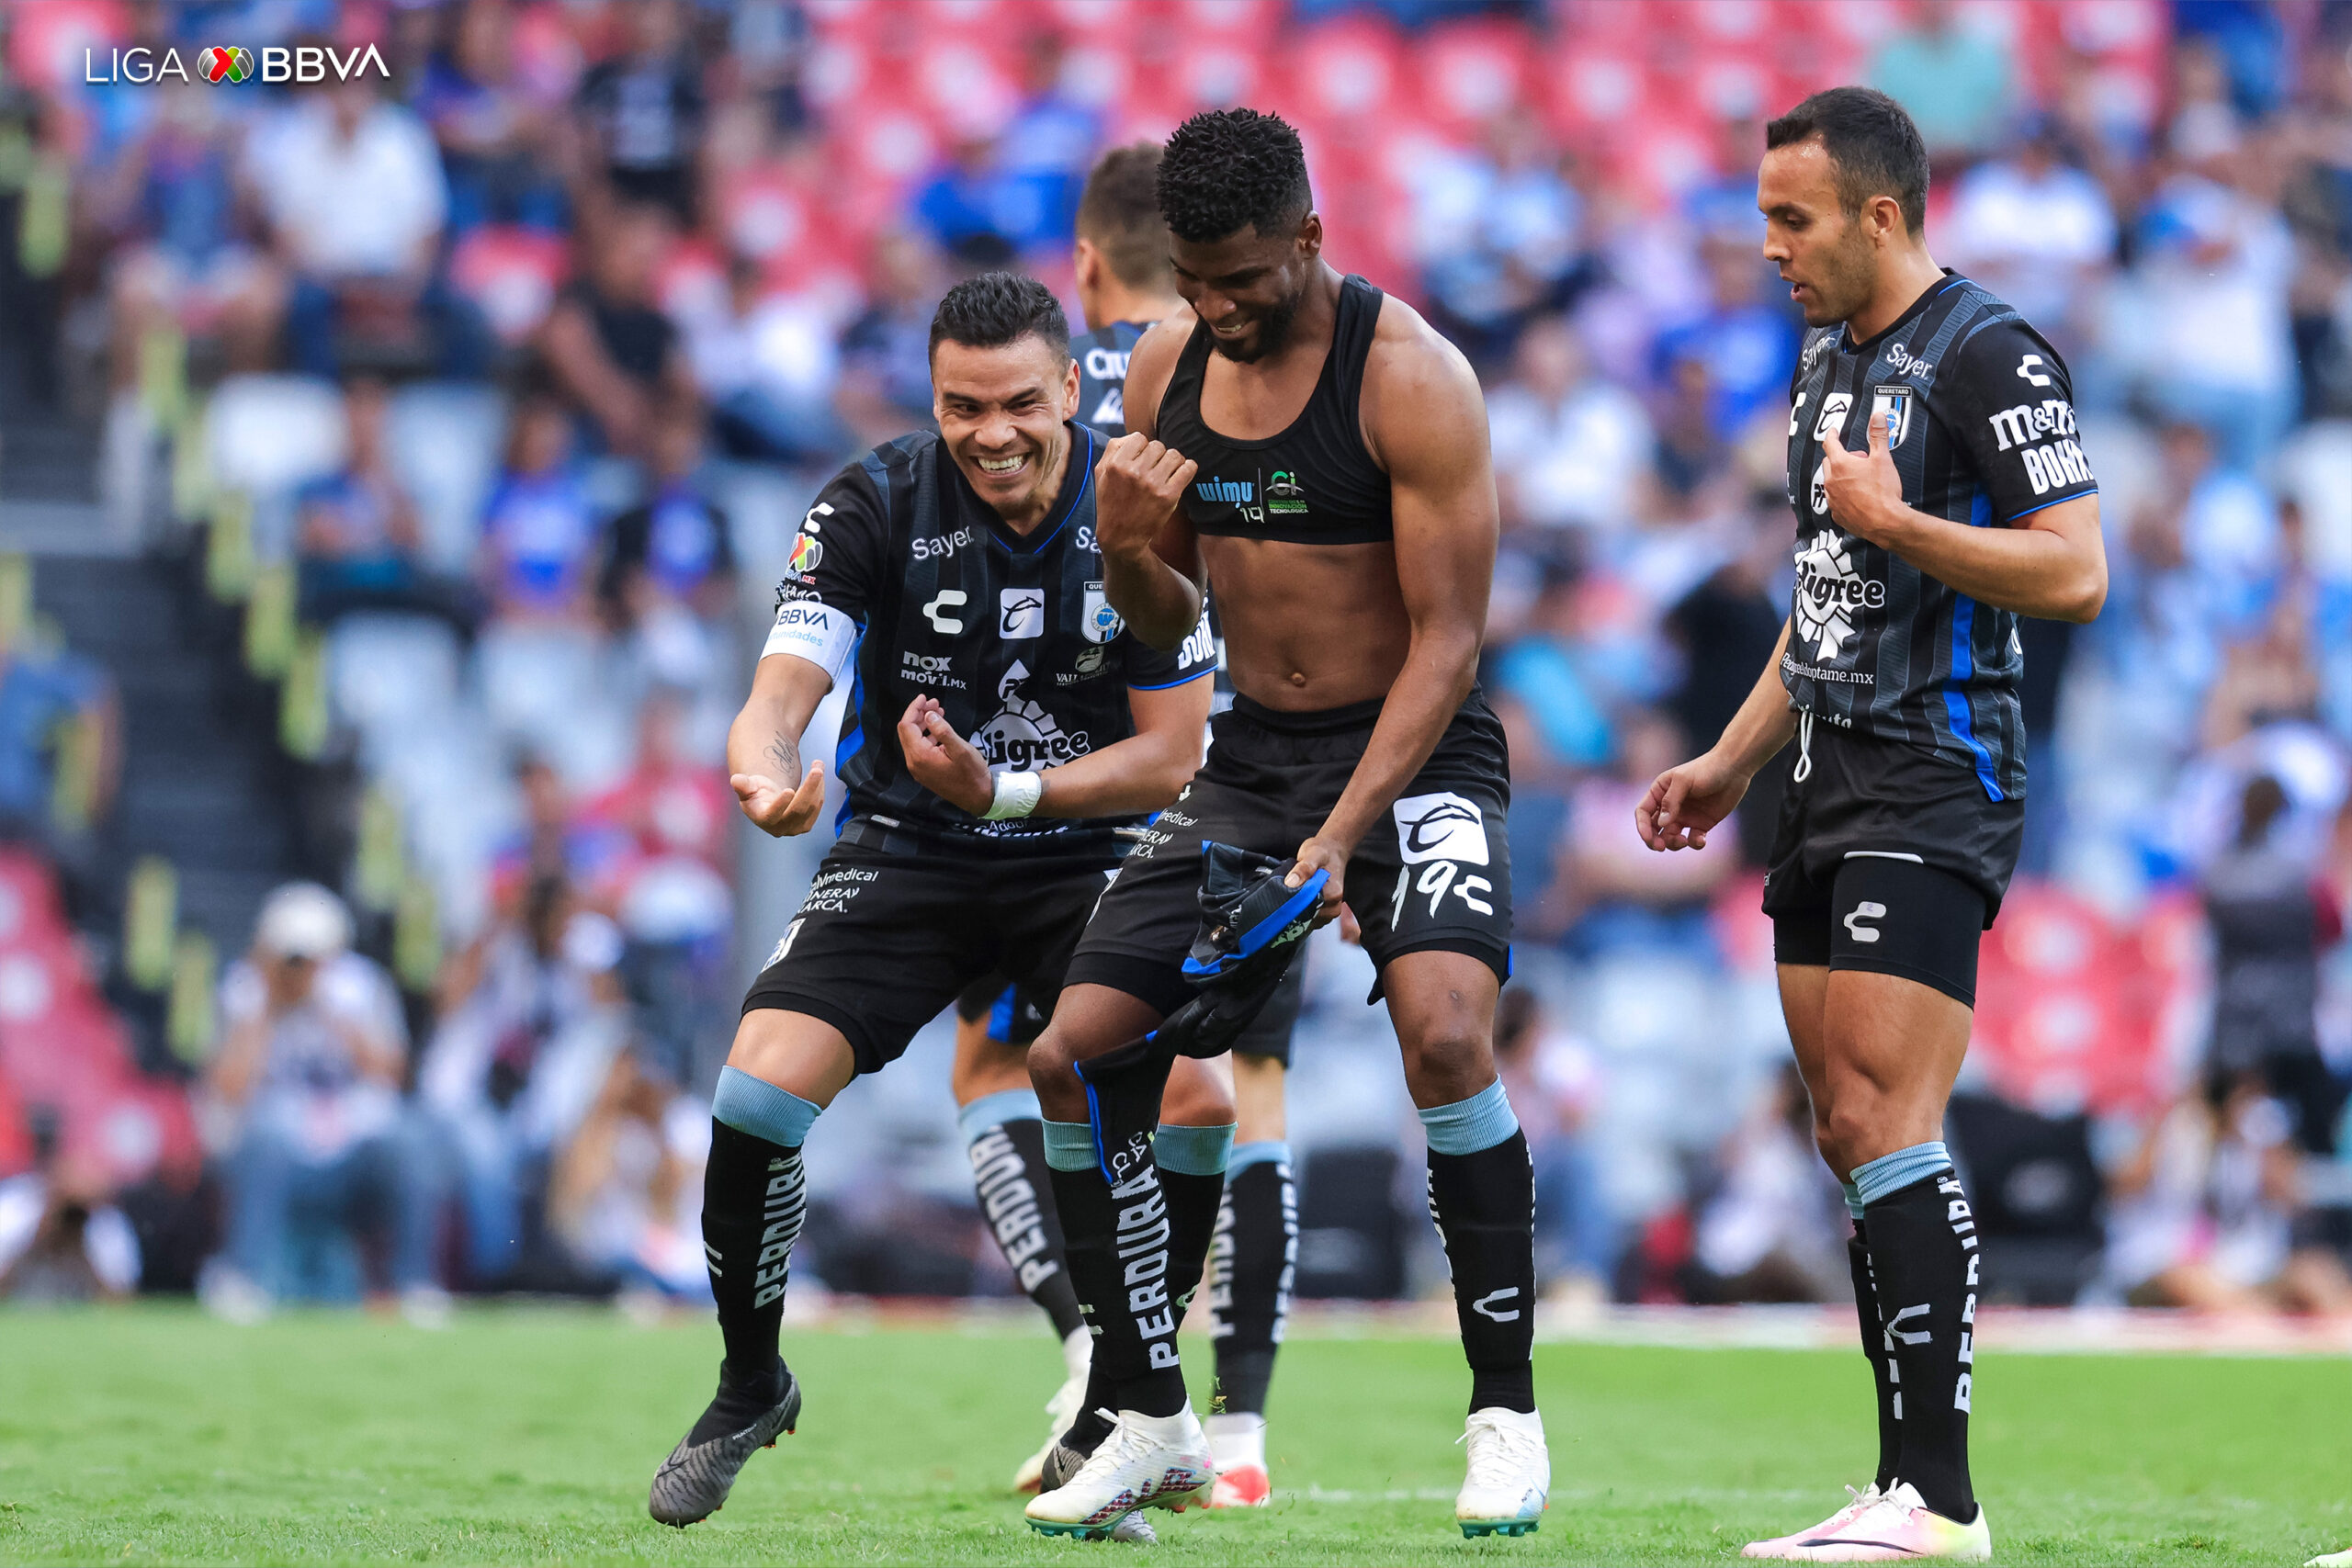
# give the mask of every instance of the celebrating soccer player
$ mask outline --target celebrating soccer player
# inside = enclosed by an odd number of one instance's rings
[[[802,1146],[821,1110],[857,1075],[880,1070],[961,990],[993,971],[1047,998],[1131,832],[1173,798],[1199,761],[1214,662],[1204,627],[1167,652],[1137,637],[1109,606],[1096,539],[1094,465],[1102,439],[1074,419],[1080,389],[1065,318],[1051,292],[1035,280],[995,272],[957,286],[937,308],[930,345],[937,431],[888,442],[845,469],[820,492],[798,536],[752,694],[729,735],[732,783],[747,817],[774,835],[807,832],[824,805],[822,764],[801,767],[798,742],[820,701],[854,665],[854,701],[836,760],[850,798],[839,838],[752,990],[715,1099],[702,1226],[726,1351],[717,1396],[658,1471],[648,1505],[656,1519],[684,1526],[718,1508],[750,1453],[794,1427],[802,1396],[777,1348],[789,1258],[803,1219]],[[1211,1077],[1196,1074],[1187,1123],[1159,1129],[1171,1169],[1221,1171],[1233,1134],[1232,1105]]]
[[[1748,1557],[1833,1561],[1989,1557],[1990,1531],[1971,1483],[1967,1451],[1976,1308],[1985,1291],[1977,1228],[1940,1134],[1945,1104],[1969,1041],[1980,934],[1993,920],[2018,856],[2026,787],[2018,615],[2086,622],[2101,608],[2107,583],[2095,483],[2078,443],[2067,370],[2053,348],[2001,299],[1929,259],[1923,230],[1929,167],[1918,129],[1892,98],[1844,86],[1815,95],[1769,125],[1758,184],[1766,247],[1810,326],[1792,380],[1787,472],[1797,525],[1793,606],[1772,661],[1712,750],[1657,777],[1636,811],[1638,833],[1654,851],[1699,847],[1737,806],[1755,773],[1793,737],[1799,749],[1770,859],[1765,891],[1786,1023],[1812,1102],[1817,1147],[1844,1187],[1855,1230],[1849,1254],[1864,1350],[1876,1375],[1880,1456],[1872,1485],[1816,1528],[1746,1547]]]
[[[1234,1044],[1231,1089],[1202,1088],[1192,1076],[1214,1069],[1182,1059],[1170,1076],[1169,1114],[1179,1122],[1203,1114],[1195,1097],[1231,1092],[1238,1104],[1238,1144],[1228,1163],[1208,1273],[1219,1407],[1205,1422],[1217,1469],[1211,1506],[1264,1505],[1272,1496],[1264,1457],[1264,1407],[1295,1266],[1297,1214],[1284,1136],[1283,1078],[1303,992],[1305,965],[1294,964],[1274,997]],[[1022,1289],[1046,1312],[1064,1347],[1069,1377],[1046,1406],[1052,1424],[1046,1444],[1015,1471],[1014,1489],[1035,1491],[1052,1442],[1076,1420],[1086,1388],[1091,1346],[1064,1266],[1060,1231],[1043,1160],[1039,1104],[1029,1081],[1024,1053],[1046,1021],[1035,994],[991,976],[959,997],[953,1088],[982,1211]],[[1180,310],[1156,188],[1160,147],[1147,141],[1105,152],[1091,170],[1078,207],[1073,279],[1089,331],[1069,344],[1080,379],[1079,418],[1110,437],[1125,434],[1124,389],[1131,350],[1151,324]],[[1229,701],[1229,683],[1219,669],[1218,702]]]
[[[1447,1247],[1471,1378],[1467,1476],[1455,1512],[1466,1533],[1532,1529],[1548,1495],[1549,1468],[1532,1378],[1532,1177],[1528,1153],[1492,1061],[1492,1012],[1509,965],[1508,758],[1500,726],[1475,687],[1498,524],[1482,398],[1468,364],[1408,307],[1327,264],[1298,136],[1282,119],[1240,108],[1193,117],[1167,143],[1157,183],[1179,290],[1190,309],[1152,330],[1133,351],[1124,400],[1128,428],[1100,465],[1098,525],[1108,597],[1133,634],[1161,649],[1183,644],[1214,586],[1236,696],[1216,723],[1206,765],[1121,870],[1073,958],[1053,1021],[1030,1055],[1073,1279],[1096,1334],[1095,1368],[1115,1417],[1084,1416],[1052,1458],[1028,1518],[1044,1530],[1091,1535],[1137,1502],[1182,1502],[1209,1480],[1213,1457],[1186,1399],[1173,1334],[1210,1241],[1215,1198],[1204,1213],[1164,1149],[1121,1146],[1114,1187],[1091,1121],[1134,1124],[1139,1107],[1089,1105],[1130,1090],[1081,1078],[1078,1067],[1137,1040],[1193,998],[1181,964],[1195,930],[1205,842],[1295,859],[1285,880],[1302,890],[1319,874],[1323,916],[1351,907],[1391,1008],[1411,1093],[1428,1130],[1430,1203]]]

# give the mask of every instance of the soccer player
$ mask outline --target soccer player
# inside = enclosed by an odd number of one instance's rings
[[[1989,1556],[1990,1531],[1971,1483],[1966,1438],[1973,1393],[1973,1318],[1985,1287],[1972,1212],[1940,1137],[1945,1103],[1969,1040],[1980,932],[1992,922],[2018,856],[2026,783],[2018,616],[2090,621],[2107,592],[2096,486],[2078,443],[2067,369],[2047,341],[1986,289],[1934,264],[1922,231],[1929,168],[1918,130],[1891,97],[1844,86],[1815,95],[1768,126],[1758,186],[1765,246],[1810,327],[1792,378],[1787,470],[1797,526],[1792,610],[1771,663],[1711,751],[1659,775],[1635,810],[1638,833],[1657,852],[1701,846],[1738,804],[1756,771],[1792,739],[1799,747],[1765,881],[1783,1009],[1824,1158],[1844,1185],[1855,1231],[1849,1249],[1861,1337],[1877,1382],[1880,1453],[1872,1485],[1815,1529],[1746,1547],[1748,1557],[1839,1561]]]
[[[967,986],[993,970],[1048,997],[1125,845],[1124,836],[1172,799],[1199,760],[1214,666],[1204,627],[1173,652],[1146,645],[1108,611],[1095,536],[1093,463],[1102,437],[1074,420],[1079,381],[1061,307],[1035,280],[993,272],[957,286],[938,307],[930,335],[937,431],[886,442],[829,482],[803,522],[751,696],[729,732],[731,781],[748,818],[774,835],[807,832],[823,806],[822,764],[801,767],[797,742],[821,697],[854,671],[853,706],[835,761],[850,796],[837,840],[752,987],[716,1098],[702,1224],[726,1353],[716,1397],[656,1473],[648,1506],[656,1519],[684,1526],[717,1509],[751,1453],[794,1427],[802,1394],[777,1350],[789,1259],[803,1217],[802,1145],[822,1109],[858,1074],[877,1071]],[[1229,1101],[1218,1097],[1203,1123],[1159,1129],[1171,1167],[1221,1170],[1234,1132]]]
[[[1228,1093],[1238,1103],[1238,1130],[1212,1245],[1207,1280],[1216,1359],[1217,1406],[1204,1423],[1218,1471],[1211,1506],[1261,1506],[1272,1498],[1264,1455],[1264,1406],[1295,1275],[1298,1216],[1284,1135],[1283,1077],[1306,976],[1300,963],[1234,1047],[1227,1085],[1201,1083],[1209,1066],[1180,1059],[1170,1079],[1167,1114],[1175,1123],[1201,1121]],[[953,1087],[982,1210],[1022,1288],[1046,1314],[1063,1344],[1069,1378],[1046,1406],[1052,1425],[1046,1444],[1015,1471],[1014,1490],[1036,1491],[1047,1450],[1082,1408],[1091,1347],[1063,1264],[1061,1237],[1042,1153],[1041,1112],[1025,1067],[1025,1051],[1046,1022],[1035,998],[997,977],[978,983],[959,998]],[[1131,350],[1150,325],[1180,310],[1156,188],[1160,148],[1146,141],[1107,151],[1090,171],[1078,210],[1073,271],[1088,333],[1070,344],[1080,378],[1079,418],[1109,437],[1125,434],[1124,389]],[[1220,668],[1216,704],[1229,704],[1229,683]]]
[[[1080,1079],[1077,1065],[1138,1039],[1192,997],[1179,964],[1196,927],[1204,841],[1292,859],[1291,887],[1323,874],[1321,915],[1352,908],[1398,1034],[1408,1087],[1429,1132],[1430,1202],[1446,1243],[1471,1378],[1467,1478],[1455,1511],[1466,1533],[1532,1529],[1548,1495],[1549,1466],[1531,1376],[1532,1173],[1492,1056],[1492,1011],[1509,964],[1508,761],[1501,728],[1475,686],[1498,525],[1483,401],[1469,365],[1408,307],[1327,264],[1298,136],[1281,118],[1241,108],[1194,116],[1166,144],[1157,186],[1184,311],[1155,327],[1134,349],[1125,397],[1128,428],[1101,463],[1097,523],[1109,598],[1132,632],[1157,647],[1178,647],[1216,592],[1236,697],[1216,722],[1207,764],[1122,868],[1073,958],[1052,1022],[1030,1054],[1073,1280],[1096,1335],[1095,1374],[1114,1391],[1112,1423],[1087,1415],[1057,1451],[1027,1517],[1042,1531],[1092,1534],[1122,1506],[1185,1501],[1210,1480],[1213,1457],[1186,1398],[1173,1333],[1209,1240],[1165,1154],[1143,1142],[1097,1153],[1089,1099],[1126,1091]],[[1103,1123],[1152,1113],[1123,1103]]]

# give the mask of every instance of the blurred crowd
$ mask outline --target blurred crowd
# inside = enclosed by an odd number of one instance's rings
[[[695,1292],[699,1111],[744,964],[764,947],[718,746],[805,498],[849,454],[930,419],[925,336],[933,302],[960,274],[1021,265],[1067,293],[1076,195],[1096,153],[1225,101],[1280,109],[1303,129],[1334,261],[1414,301],[1469,354],[1487,387],[1504,527],[1484,681],[1511,735],[1521,970],[1502,1026],[1504,1071],[1537,1155],[1547,1274],[1578,1298],[1816,1300],[1843,1289],[1838,1190],[1814,1156],[1754,905],[1781,780],[1759,778],[1733,833],[1665,862],[1638,850],[1630,808],[1657,771],[1710,743],[1767,661],[1789,598],[1785,390],[1802,326],[1759,256],[1752,177],[1764,120],[1816,85],[1859,78],[1901,97],[1932,143],[1931,250],[2008,298],[2067,356],[2101,493],[2114,588],[2095,626],[2027,625],[2032,779],[2025,868],[1988,954],[1978,1043],[1952,1132],[2033,1298],[2349,1312],[2352,956],[2339,916],[2352,876],[2352,5],[2222,0],[1921,0],[1856,6],[1789,0],[506,0],[245,6],[54,0],[9,7],[0,176],[17,194],[11,281],[59,401],[104,424],[106,502],[142,530],[189,511],[291,571],[300,621],[321,633],[333,729],[387,799],[440,916],[437,962],[387,968],[327,888],[283,888],[219,984],[217,1043],[194,1090],[224,1196],[207,1299],[232,1315],[372,1280],[429,1316],[449,1287]],[[377,45],[390,73],[289,85],[85,80],[110,50],[194,51],[233,35],[243,44]],[[66,661],[0,671],[0,813],[46,802],[56,714],[105,727],[104,682]],[[1336,984],[1301,1026],[1301,1100],[1317,1062],[1380,1060]],[[1411,1130],[1400,1087],[1386,1108],[1323,1117],[1326,1142],[1396,1143]],[[41,1201],[0,1189],[0,1269],[32,1243]],[[951,1149],[932,1197],[962,1203]]]

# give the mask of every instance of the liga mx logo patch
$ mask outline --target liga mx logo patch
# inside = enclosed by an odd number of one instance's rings
[[[196,62],[198,73],[209,84],[241,84],[250,79],[254,71],[254,61],[250,51],[243,47],[209,47],[198,52]]]
[[[1391,807],[1398,836],[1401,859],[1407,865],[1441,859],[1484,866],[1488,859],[1482,811],[1477,803],[1450,791],[1397,799]]]
[[[1900,446],[1906,434],[1917,394],[1916,389],[1908,385],[1883,385],[1873,389],[1872,417],[1884,419],[1889,447]]]

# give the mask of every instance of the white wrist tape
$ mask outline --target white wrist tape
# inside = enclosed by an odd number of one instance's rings
[[[1027,818],[1034,812],[1042,798],[1043,787],[1041,775],[1035,772],[1007,772],[995,776],[993,800],[983,819],[1002,820]]]

